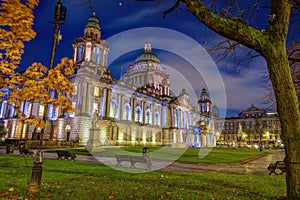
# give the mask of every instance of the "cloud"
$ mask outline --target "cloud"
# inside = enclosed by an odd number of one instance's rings
[[[242,111],[242,109],[245,109],[251,105],[249,104],[254,104],[259,107],[264,108],[268,106],[264,102],[264,97],[268,90],[262,87],[262,77],[260,80],[259,76],[264,72],[264,68],[253,68],[246,73],[242,76],[233,76],[227,73],[223,73],[222,76],[225,84],[227,99],[227,109],[238,110]]]
[[[123,27],[130,27],[133,25],[140,24],[142,20],[143,21],[146,20],[150,17],[148,16],[152,16],[155,11],[154,8],[148,8],[150,9],[145,9],[139,10],[136,12],[131,12],[126,16],[121,18],[117,18],[111,21],[105,28],[108,29],[119,29]]]
[[[226,108],[226,95],[223,80],[217,67],[209,55],[199,43],[186,35],[174,30],[156,27],[143,27],[122,32],[107,39],[109,45],[111,50],[109,56],[109,64],[120,56],[137,49],[142,49],[146,41],[149,40],[154,48],[170,52],[188,62],[188,65],[182,66],[175,66],[179,73],[185,74],[185,77],[191,81],[192,80],[187,73],[198,73],[202,78],[207,87],[210,92],[212,101],[223,108]],[[199,91],[203,88],[203,84],[199,81]],[[198,79],[193,78],[193,82]]]

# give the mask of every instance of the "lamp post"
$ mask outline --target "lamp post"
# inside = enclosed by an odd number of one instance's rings
[[[42,176],[43,164],[43,151],[41,150],[43,145],[43,141],[45,128],[44,127],[41,131],[40,139],[39,144],[39,148],[34,159],[34,165],[32,169],[32,173],[29,190],[27,191],[30,193],[36,193],[40,192],[41,180]],[[55,24],[54,35],[53,39],[52,46],[50,61],[50,69],[52,69],[53,68],[54,58],[56,47],[57,39],[58,41],[59,25],[61,24],[61,20],[65,20],[66,16],[66,7],[62,5],[62,0],[58,0],[56,5],[55,8],[54,17],[55,21],[53,23]],[[44,109],[43,118],[43,119],[46,125],[46,123],[48,110],[48,105],[45,105]],[[48,87],[47,89],[49,93],[50,92]]]

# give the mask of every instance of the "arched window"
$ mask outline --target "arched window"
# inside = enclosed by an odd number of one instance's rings
[[[147,108],[146,111],[145,119],[145,123],[149,124],[153,124],[152,123],[151,111],[150,108]]]
[[[66,125],[65,129],[65,133],[66,135],[65,134],[66,141],[70,141],[71,127],[70,125]]]
[[[204,103],[202,103],[201,106],[201,112],[206,112],[206,107]]]
[[[1,103],[0,102],[1,106],[0,113],[0,118],[4,118],[5,114],[4,112],[7,104],[7,102],[5,101]]]
[[[97,46],[94,46],[93,49],[93,54],[92,61],[97,64],[100,64],[100,58],[101,48]]]
[[[160,115],[158,111],[157,110],[154,116],[154,125],[160,126]]]
[[[124,109],[122,113],[123,113],[122,119],[125,120],[131,120],[131,108],[129,104],[127,102],[124,106]]]
[[[78,46],[77,57],[77,62],[79,62],[83,60],[84,51],[84,47],[81,45]]]
[[[117,113],[117,103],[115,99],[112,99],[110,103],[110,115],[108,115],[112,118],[115,118]]]
[[[39,117],[43,117],[44,112],[45,108],[44,105],[39,105],[38,111],[38,115]]]
[[[137,106],[135,110],[135,122],[139,122],[142,123],[142,110],[140,106]]]

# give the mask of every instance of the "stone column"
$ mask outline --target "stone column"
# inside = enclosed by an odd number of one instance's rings
[[[142,123],[145,124],[146,123],[145,120],[145,114],[146,108],[145,110],[146,105],[145,107],[145,102],[143,99],[142,104]]]
[[[106,105],[105,107],[106,103],[106,97],[107,89],[105,88],[102,89],[103,93],[102,91],[102,96],[101,107],[100,116],[104,117],[105,115],[106,109]]]
[[[108,118],[109,117],[110,109],[110,105],[111,95],[111,91],[108,87],[107,89],[106,96],[106,102],[105,106],[106,104],[105,109],[105,117]]]
[[[132,96],[131,99],[131,111],[132,117],[131,118],[132,122],[135,122],[135,109],[134,111],[135,103],[135,96]]]
[[[122,113],[123,107],[122,109],[123,105],[123,101],[122,103],[123,99],[123,98],[122,94],[119,94],[118,97],[118,114],[117,119],[120,120],[122,119]]]

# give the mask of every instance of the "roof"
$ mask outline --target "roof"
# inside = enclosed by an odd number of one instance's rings
[[[145,45],[144,52],[142,53],[135,59],[135,63],[142,62],[146,62],[150,61],[160,64],[160,60],[159,59],[152,51],[151,45],[149,41],[147,41]]]
[[[90,27],[95,28],[99,30],[101,30],[99,23],[99,21],[97,17],[96,18],[96,14],[94,11],[93,14],[88,20],[87,24],[85,25],[85,29],[86,28]]]

